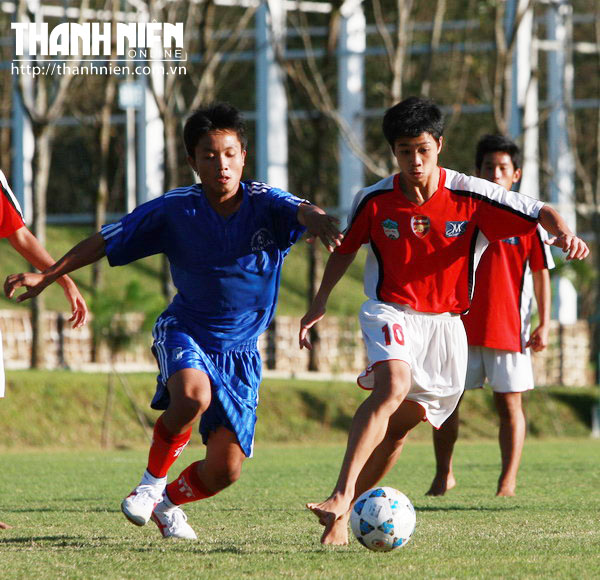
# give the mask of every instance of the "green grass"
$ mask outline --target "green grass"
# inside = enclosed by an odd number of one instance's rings
[[[308,291],[308,272],[307,245],[303,240],[293,247],[284,264],[277,314],[302,316],[307,309]],[[104,288],[103,292],[120,294],[130,281],[138,281],[145,291],[161,296],[160,278],[161,260],[160,256],[153,256],[122,267],[111,268],[106,260],[102,260],[103,268]],[[329,302],[328,313],[335,315],[356,316],[361,303],[365,300],[362,285],[362,271],[364,256],[360,255],[333,292]],[[56,260],[73,246],[92,233],[90,229],[82,226],[48,226],[46,248]],[[0,240],[0,281],[12,273],[26,271],[30,268],[27,263],[10,245],[6,240]],[[45,291],[47,310],[68,311],[68,305],[60,287],[52,286]],[[81,289],[85,299],[89,302],[91,294],[91,265],[76,272],[71,275]],[[8,300],[0,292],[0,309],[27,308],[26,304],[20,305]],[[325,249],[322,256],[327,259]]]
[[[494,498],[495,485],[499,470],[497,445],[493,441],[459,444],[454,462],[459,486],[440,499],[423,496],[434,471],[430,444],[410,441],[398,463],[383,483],[401,489],[412,499],[417,511],[417,528],[408,546],[389,554],[370,553],[354,541],[342,548],[322,547],[318,541],[321,529],[313,516],[302,507],[305,502],[326,497],[333,484],[343,452],[342,445],[257,445],[255,458],[246,462],[241,480],[217,497],[187,506],[189,521],[199,535],[198,542],[163,541],[152,524],[140,529],[128,524],[119,512],[119,500],[132,489],[145,465],[145,451],[48,451],[6,452],[0,455],[1,519],[14,527],[0,532],[0,565],[3,579],[32,578],[215,578],[598,578],[600,479],[597,441],[586,439],[527,441],[516,498]],[[196,442],[185,451],[172,475],[202,454]]]

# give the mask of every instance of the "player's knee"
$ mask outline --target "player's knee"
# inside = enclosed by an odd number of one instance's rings
[[[376,386],[374,394],[381,400],[382,405],[387,406],[395,411],[405,398],[410,386],[410,373],[408,367],[403,363],[399,363],[394,365],[390,364],[386,365],[381,365],[381,368],[376,368]]]
[[[508,422],[519,420],[523,415],[523,411],[521,402],[520,393],[512,393],[510,394],[504,394],[496,395],[496,407],[500,420]]]
[[[211,395],[210,390],[205,388],[203,384],[186,383],[177,393],[171,396],[172,403],[178,407],[180,415],[184,416],[189,421],[196,419],[207,409],[211,401]]]
[[[406,440],[407,432],[398,432],[391,434],[388,438],[386,435],[386,441],[388,446],[389,454],[393,456],[400,454],[402,450],[404,444]]]
[[[404,400],[408,392],[408,388],[404,381],[401,378],[390,376],[386,384],[379,394],[381,394],[384,405],[389,406],[392,411],[396,410]]]
[[[231,485],[237,481],[241,474],[241,463],[234,462],[236,463],[225,463],[213,472],[213,478],[216,485],[219,489],[223,489]]]

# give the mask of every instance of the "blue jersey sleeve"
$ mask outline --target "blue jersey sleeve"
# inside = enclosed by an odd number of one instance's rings
[[[111,266],[123,265],[148,256],[163,252],[165,247],[164,241],[167,233],[164,195],[143,204],[117,222],[103,226],[100,232],[104,238],[107,258]]]
[[[277,244],[281,251],[287,251],[302,235],[306,229],[298,220],[297,215],[299,206],[306,201],[278,188],[273,188],[268,191],[269,201],[269,205],[273,221],[273,231],[275,235]]]

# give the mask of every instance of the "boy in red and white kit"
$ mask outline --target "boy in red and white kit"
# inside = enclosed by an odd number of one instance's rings
[[[299,346],[310,348],[307,331],[324,316],[328,297],[364,243],[368,249],[365,271],[365,292],[369,299],[361,309],[360,320],[370,365],[358,380],[360,385],[373,390],[355,414],[338,480],[330,496],[324,502],[307,504],[326,528],[320,541],[325,544],[346,544],[348,540],[347,524],[354,498],[374,485],[391,469],[409,431],[425,419],[438,428],[452,414],[462,395],[467,363],[467,339],[459,314],[469,309],[477,264],[489,242],[534,233],[538,222],[555,236],[550,242],[566,251],[568,259],[582,259],[590,252],[584,242],[572,234],[563,219],[550,207],[479,178],[466,176],[438,166],[438,157],[442,147],[443,118],[440,109],[429,100],[412,97],[387,110],[382,129],[401,171],[359,192],[354,201],[344,239],[328,261],[318,293],[300,325]]]
[[[43,270],[55,262],[28,229],[24,223],[20,206],[9,186],[4,173],[0,170],[0,238],[7,238],[12,247],[32,265],[37,268]],[[74,328],[82,326],[85,322],[87,317],[87,305],[73,281],[69,277],[65,276],[57,281],[64,289],[65,295],[71,306],[72,312],[71,322]],[[5,381],[2,351],[2,338],[0,333],[0,398],[4,397],[5,387]],[[0,522],[0,529],[10,528],[7,524]]]
[[[463,316],[469,347],[468,367],[465,390],[481,388],[487,379],[494,392],[494,398],[500,419],[499,438],[502,460],[502,468],[497,489],[497,496],[515,496],[516,481],[526,430],[526,423],[522,405],[522,392],[533,389],[534,383],[530,350],[540,351],[547,347],[551,299],[549,269],[554,267],[545,232],[539,227],[532,235],[508,238],[491,244],[484,254],[477,270],[475,291],[469,312]],[[486,135],[478,142],[476,154],[477,175],[510,190],[521,178],[520,152],[517,145],[502,135]],[[434,430],[433,436],[436,459],[436,474],[427,494],[438,496],[453,488],[456,483],[452,467],[452,455],[459,428],[458,407],[439,430]],[[530,335],[532,295],[535,295],[540,322]]]
[[[16,198],[9,186],[4,173],[0,170],[0,238],[7,238],[12,247],[34,267],[43,270],[52,265],[54,261],[48,253],[24,224],[21,209]],[[65,295],[71,306],[72,315],[69,320],[75,328],[82,326],[86,322],[88,312],[86,303],[71,278],[64,276],[56,281],[63,288]],[[2,343],[0,334],[0,398],[4,396],[5,386],[2,353]]]

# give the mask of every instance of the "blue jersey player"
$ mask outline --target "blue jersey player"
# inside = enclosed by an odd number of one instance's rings
[[[38,294],[56,278],[107,256],[111,266],[122,265],[153,254],[164,253],[168,257],[177,294],[155,325],[153,351],[159,366],[158,385],[151,407],[165,411],[156,422],[146,470],[139,485],[122,502],[122,511],[130,522],[142,526],[152,519],[165,537],[197,538],[179,505],[213,496],[239,479],[243,461],[252,454],[261,367],[256,338],[266,329],[274,314],[283,260],[305,229],[320,239],[331,252],[342,240],[334,219],[317,207],[286,192],[261,183],[241,180],[246,154],[246,140],[242,116],[233,106],[219,103],[193,113],[184,126],[184,140],[189,163],[202,183],[176,189],[140,206],[117,222],[103,227],[101,231],[78,244],[53,266],[41,274],[27,273],[8,276],[5,286],[10,297],[19,286],[29,289],[17,298],[18,302]],[[197,419],[206,448],[206,458],[189,466],[167,486],[167,473],[190,439],[192,428]]]

